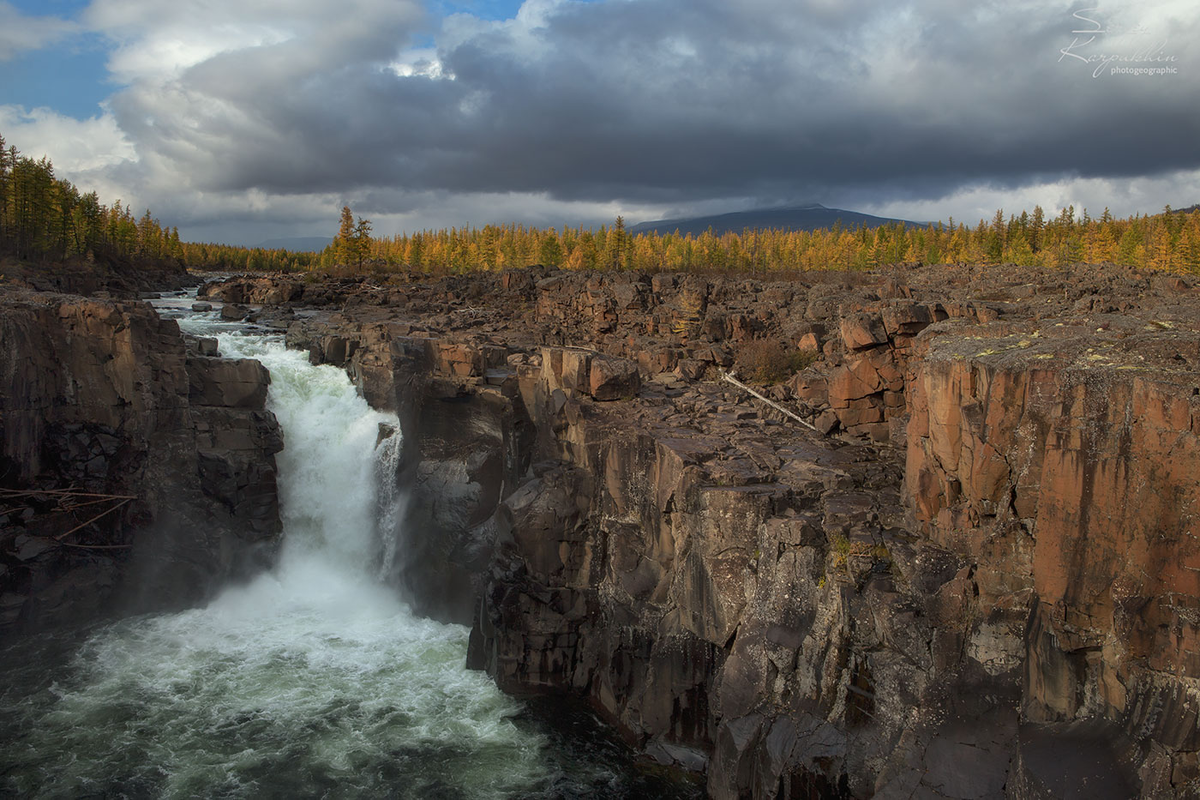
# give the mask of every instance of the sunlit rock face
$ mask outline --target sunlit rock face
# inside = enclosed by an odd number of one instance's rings
[[[1097,349],[1093,341],[1036,340],[946,341],[934,342],[911,387],[907,485],[916,517],[930,536],[972,556],[980,566],[976,579],[981,606],[1007,629],[1008,654],[1022,665],[1022,718],[1069,734],[1074,723],[1106,726],[1153,754],[1141,764],[1146,796],[1172,793],[1195,778],[1198,700],[1190,684],[1196,675],[1200,562],[1195,509],[1200,500],[1200,381],[1194,370],[1137,370],[1139,360],[1162,348],[1183,357],[1200,349],[1194,336],[1165,335],[1151,327],[1125,339],[1114,353]],[[1034,787],[1054,768],[1027,757],[1021,766]]]

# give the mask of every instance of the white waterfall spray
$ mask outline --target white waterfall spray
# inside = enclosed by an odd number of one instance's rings
[[[279,573],[284,580],[313,566],[358,584],[372,566],[380,547],[378,501],[382,490],[388,496],[396,494],[394,476],[395,458],[402,436],[396,416],[372,410],[339,368],[309,365],[306,354],[257,338],[225,334],[219,337],[221,352],[230,357],[252,357],[260,360],[273,376],[268,405],[285,432],[285,448],[276,458],[283,479],[279,485],[281,508],[286,535]],[[394,432],[380,443],[380,428]]]
[[[396,478],[403,450],[403,439],[398,427],[396,432],[381,441],[376,449],[376,481],[379,488],[377,525],[381,552],[378,576],[381,581],[391,576],[396,560],[401,530],[407,506],[407,495],[398,484]]]

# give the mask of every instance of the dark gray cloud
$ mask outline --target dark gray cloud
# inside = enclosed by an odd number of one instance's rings
[[[355,15],[334,21],[310,1],[296,23],[274,32],[261,3],[228,5],[235,19],[241,6],[265,33],[204,51],[168,73],[144,66],[178,16],[122,30],[128,88],[111,98],[112,114],[142,158],[130,171],[150,194],[174,188],[204,195],[194,218],[214,222],[229,197],[265,219],[278,216],[246,195],[296,198],[282,207],[295,214],[308,199],[313,215],[344,198],[361,198],[375,214],[413,214],[430,202],[452,214],[453,198],[503,194],[589,204],[681,209],[704,204],[850,199],[873,206],[950,197],[976,186],[1003,192],[1080,180],[1117,181],[1200,171],[1200,8],[1185,2],[1121,3],[1094,15],[1111,29],[1088,44],[1071,30],[1091,24],[1071,16],[1070,4],[909,2],[905,4],[790,0],[597,0],[593,3],[529,0],[515,21],[491,22],[452,16],[433,35],[435,47],[416,50],[431,21],[414,4],[358,0]],[[1173,67],[1175,75],[1109,75],[1110,67]],[[1092,76],[1099,56],[1121,58]],[[104,0],[109,5],[138,5],[134,0]]]

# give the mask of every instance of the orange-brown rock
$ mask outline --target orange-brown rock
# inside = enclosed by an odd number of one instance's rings
[[[888,343],[888,336],[882,321],[878,316],[869,314],[849,314],[842,317],[841,324],[841,335],[844,346],[850,351],[868,349]]]
[[[906,491],[929,536],[969,554],[989,576],[979,582],[983,607],[1030,619],[1030,628],[1014,626],[1012,635],[1021,637],[1026,690],[1022,711],[1029,721],[1052,723],[1098,718],[1123,726],[1131,739],[1158,741],[1167,763],[1186,764],[1198,739],[1157,733],[1147,699],[1169,686],[1186,696],[1190,682],[1200,675],[1197,641],[1200,630],[1200,527],[1190,510],[1200,504],[1200,443],[1193,424],[1200,407],[1200,371],[1148,369],[1142,359],[1169,338],[1173,346],[1194,347],[1199,338],[1163,333],[1057,338],[1053,329],[1043,329],[1044,337],[935,339],[910,388]]]

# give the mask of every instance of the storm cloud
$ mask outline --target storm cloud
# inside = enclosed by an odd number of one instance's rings
[[[323,219],[344,201],[400,227],[510,221],[568,221],[625,210],[628,217],[814,200],[927,218],[951,198],[1045,204],[1051,195],[1109,205],[1121,213],[1156,210],[1162,202],[1200,200],[1165,197],[1149,208],[1125,208],[1132,194],[1166,190],[1200,193],[1200,8],[1189,2],[1127,3],[1086,12],[1066,3],[981,3],[969,8],[938,0],[906,3],[680,0],[528,0],[513,20],[485,21],[464,13],[438,19],[418,2],[387,0],[156,3],[149,0],[95,0],[81,22],[113,43],[108,70],[121,85],[94,123],[114,125],[135,155],[116,163],[80,166],[79,173],[188,224],[217,232],[225,220],[289,223]],[[11,109],[0,130],[32,122]],[[1161,74],[1113,74],[1112,69],[1164,70]]]

